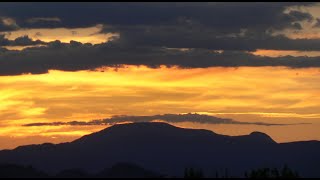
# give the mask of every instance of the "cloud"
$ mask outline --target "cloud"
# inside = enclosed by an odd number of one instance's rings
[[[53,22],[60,22],[62,21],[58,18],[57,17],[45,18],[37,17],[39,18],[31,18],[26,21],[29,23],[35,23],[44,21]]]
[[[228,51],[218,52],[210,50],[198,49],[193,49],[185,51],[155,47],[127,47],[119,46],[115,43],[105,43],[94,45],[87,43],[83,44],[75,41],[68,43],[62,43],[58,41],[47,43],[47,47],[37,47],[29,48],[19,51],[0,51],[0,75],[16,75],[29,73],[36,74],[46,73],[51,69],[68,71],[87,70],[93,70],[102,66],[111,67],[120,67],[124,64],[131,65],[145,65],[152,68],[157,68],[161,65],[172,66],[177,66],[183,68],[189,68],[224,67],[231,67],[250,66],[254,67],[261,66],[285,66],[295,68],[316,67],[320,67],[320,61],[319,57],[294,57],[290,56],[278,57],[274,57],[256,56],[249,53],[238,51]]]
[[[219,32],[218,30],[198,25],[173,25],[169,26],[146,26],[124,27],[117,27],[105,26],[102,32],[120,32],[120,37],[117,42],[122,46],[148,46],[157,47],[180,48],[196,48],[218,50],[253,51],[259,49],[288,50],[310,51],[319,50],[320,40],[318,39],[291,39],[283,35],[272,35],[271,33],[248,30],[240,30],[234,33],[228,34],[223,31]],[[303,29],[299,23],[293,23],[292,26],[296,29]]]
[[[57,17],[36,17],[34,18],[30,18],[25,21],[27,24],[25,25],[29,28],[37,28],[41,27],[50,28],[56,28],[61,26],[61,19]]]
[[[16,30],[20,28],[17,24],[15,20],[15,19],[8,17],[0,17],[0,31],[9,31]]]
[[[231,119],[227,119],[206,115],[187,113],[189,114],[169,114],[149,116],[113,116],[113,117],[101,120],[94,120],[87,122],[79,121],[63,122],[41,123],[33,123],[22,125],[25,126],[58,126],[65,125],[76,126],[99,125],[111,125],[119,123],[130,122],[151,122],[155,120],[162,120],[169,123],[176,123],[187,122],[207,124],[229,124],[250,125],[273,126],[296,125],[294,124],[277,124],[258,122],[245,122],[235,121]]]
[[[284,28],[289,27],[292,21],[299,21],[312,18],[309,13],[294,11],[291,13],[283,13],[286,8],[292,6],[310,6],[315,3],[298,2],[266,3],[175,3],[91,3],[13,3],[2,3],[0,6],[0,12],[9,17],[15,18],[22,27],[27,28],[31,18],[42,18],[40,19],[57,18],[62,22],[61,27],[86,27],[98,24],[125,25],[155,25],[173,23],[180,19],[196,21],[207,26],[209,26],[227,29],[234,28],[267,28],[271,27],[278,28]]]
[[[16,75],[28,73],[36,74],[46,73],[51,69],[70,71],[85,70],[92,70],[102,66],[117,67],[125,64],[132,65],[144,65],[155,68],[161,65],[176,66],[183,68],[229,67],[252,66],[285,66],[294,68],[307,67],[320,67],[319,57],[267,57],[254,55],[250,53],[258,49],[309,51],[320,51],[320,39],[291,39],[283,35],[274,35],[273,33],[280,30],[290,29],[299,30],[303,29],[302,22],[316,20],[309,12],[287,9],[292,6],[313,6],[313,3],[63,3],[1,3],[0,7],[1,17],[5,18],[1,23],[6,27],[16,26],[16,28],[51,28],[60,27],[69,28],[90,27],[100,24],[104,27],[100,33],[114,32],[121,34],[111,42],[98,44],[82,43],[75,41],[68,43],[62,43],[58,40],[47,43],[40,41],[34,41],[26,36],[11,40],[0,37],[0,46],[25,46],[45,43],[46,47],[30,47],[20,51],[0,49],[0,75]],[[187,50],[181,52],[182,48]]]
[[[19,37],[14,40],[10,43],[10,45],[15,46],[25,46],[32,45],[47,44],[44,42],[39,40],[35,40],[35,41],[30,38],[27,36],[22,36],[20,37]]]
[[[293,10],[288,13],[288,18],[291,18],[293,22],[294,21],[301,21],[306,20],[310,21],[313,20],[313,16],[310,13],[298,11],[297,10]]]
[[[212,37],[208,39],[200,38],[206,44],[210,43],[214,37],[233,34],[237,34],[244,30],[255,33],[255,39],[265,35],[265,32],[271,32],[276,30],[293,29],[301,29],[300,21],[311,21],[315,18],[308,12],[303,12],[296,10],[285,11],[292,6],[312,6],[314,3],[299,3],[62,3],[30,3],[26,4],[22,3],[6,3],[0,5],[0,12],[13,19],[17,22],[21,28],[50,28],[59,27],[70,28],[89,27],[101,24],[112,28],[123,36],[125,41],[130,41],[138,32],[140,36],[146,31],[154,31],[148,34],[156,35],[153,43],[164,37],[168,40],[174,36],[195,37],[196,40],[203,33],[203,37]],[[193,46],[191,40],[186,46]],[[160,32],[153,32],[158,28]],[[170,36],[166,35],[171,30]],[[171,46],[165,44],[162,46]],[[14,9],[15,11],[9,10]]]
[[[26,36],[17,37],[16,39],[12,40],[7,39],[5,36],[6,35],[1,34],[3,35],[0,35],[0,46],[22,46],[39,45],[45,45],[46,43],[42,41],[38,40],[32,40],[30,37]]]
[[[5,35],[0,35],[0,44],[1,46],[5,46],[10,44],[10,39],[9,41],[6,37],[5,39]]]
[[[182,45],[189,46],[193,46],[193,43],[197,44],[203,41],[205,48],[211,48],[207,45],[215,41],[219,42],[222,40],[213,38],[225,35],[237,34],[244,30],[251,32],[249,38],[259,41],[264,37],[266,32],[271,32],[276,30],[293,29],[301,29],[300,21],[310,21],[314,19],[310,13],[295,10],[285,11],[288,7],[295,6],[312,6],[314,3],[299,3],[62,3],[64,4],[56,3],[6,3],[0,5],[0,12],[13,19],[17,22],[21,28],[48,28],[61,27],[70,28],[89,27],[101,24],[110,27],[122,36],[124,41],[128,41],[132,44],[136,43],[136,39],[146,38],[148,40],[143,40],[148,46],[160,42],[160,46],[172,46],[172,43],[163,43],[162,39],[173,42],[178,39]],[[232,39],[227,39],[229,44],[233,44]],[[111,30],[108,27],[105,31]],[[187,39],[184,42],[180,39]],[[239,44],[238,48],[243,47]],[[199,42],[193,42],[198,39]]]

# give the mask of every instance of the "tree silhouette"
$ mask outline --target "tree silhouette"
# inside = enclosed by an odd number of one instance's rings
[[[253,170],[249,173],[245,172],[244,176],[247,178],[298,178],[300,177],[297,171],[294,171],[290,169],[287,165],[283,165],[285,166],[280,170],[279,170],[276,168],[271,169],[269,168],[262,168],[254,170]]]
[[[193,168],[185,168],[184,174],[184,178],[201,178],[205,177],[203,175],[202,169],[201,171],[200,169],[196,170]]]

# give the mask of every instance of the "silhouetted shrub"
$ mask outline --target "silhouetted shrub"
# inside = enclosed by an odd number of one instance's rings
[[[298,178],[300,177],[298,173],[297,172],[292,170],[286,165],[280,170],[279,170],[276,168],[271,169],[269,168],[262,168],[254,170],[253,170],[250,172],[249,173],[245,172],[245,177],[248,178]]]
[[[199,170],[196,170],[192,168],[185,168],[184,177],[185,178],[203,178],[204,176],[202,170],[198,169]]]

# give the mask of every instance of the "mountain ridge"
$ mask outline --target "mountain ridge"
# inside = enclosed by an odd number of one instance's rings
[[[217,134],[209,130],[180,128],[166,123],[158,122],[138,122],[140,123],[121,124],[112,126],[101,131],[84,136],[74,141],[66,143],[54,144],[46,143],[39,145],[22,146],[12,150],[0,151],[0,163],[13,163],[33,166],[47,172],[56,172],[65,169],[80,168],[92,172],[96,172],[119,162],[124,162],[133,163],[156,172],[161,172],[177,176],[181,175],[185,167],[198,167],[208,171],[213,169],[226,168],[232,169],[235,174],[243,172],[248,169],[265,166],[276,167],[281,167],[285,164],[300,171],[305,176],[315,177],[319,176],[318,167],[320,160],[320,142],[316,141],[304,142],[282,143],[278,143],[272,140],[267,134],[259,132],[253,132],[247,135],[239,136],[229,136]]]

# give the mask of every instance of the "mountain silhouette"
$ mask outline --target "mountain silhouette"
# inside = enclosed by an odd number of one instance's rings
[[[285,143],[278,143],[273,140],[266,134],[259,132],[254,132],[248,135],[238,136],[232,136],[220,135],[208,130],[179,128],[165,123],[155,122],[147,122],[145,123],[135,123],[115,125],[98,132],[84,136],[72,142],[58,144],[56,145],[47,143],[39,145],[34,145],[22,146],[12,150],[6,150],[0,151],[0,163],[9,163],[23,165],[31,165],[40,170],[50,173],[56,173],[66,169],[81,169],[91,173],[95,173],[102,172],[107,167],[111,167],[115,164],[125,162],[135,164],[139,167],[145,168],[154,172],[160,172],[168,175],[177,176],[183,176],[184,168],[189,167],[201,168],[208,174],[228,168],[235,176],[241,176],[245,170],[266,167],[272,167],[279,168],[286,164],[298,171],[302,177],[320,177],[320,142],[316,141],[312,141]]]

